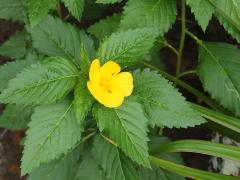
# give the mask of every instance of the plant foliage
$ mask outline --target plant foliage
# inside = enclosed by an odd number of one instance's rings
[[[1,42],[0,53],[8,62],[0,66],[0,102],[4,103],[0,121],[0,127],[12,130],[27,130],[21,162],[21,175],[27,175],[28,180],[73,180],[157,180],[161,179],[174,180],[182,180],[186,177],[196,179],[240,179],[233,177],[186,167],[179,152],[192,152],[240,160],[238,147],[196,140],[183,140],[170,142],[166,135],[180,128],[193,128],[208,121],[204,126],[239,141],[240,133],[239,128],[240,120],[236,116],[240,116],[240,51],[238,47],[240,40],[240,0],[184,0],[180,1],[172,0],[63,0],[0,0],[0,18],[14,22],[18,30],[4,42]],[[207,31],[213,15],[233,39],[228,42],[207,42],[213,38],[206,36],[204,42],[186,28],[198,27],[196,32],[202,35]],[[197,69],[189,71],[183,65],[185,51],[189,50],[184,47],[187,35],[199,45]],[[125,98],[122,104],[113,108],[106,107],[100,103],[94,94],[99,92],[104,98],[109,87],[114,87],[118,95]],[[182,77],[189,76],[196,72],[205,90],[198,89],[187,83],[188,79]],[[188,19],[188,5],[195,18]],[[176,72],[175,77],[166,72],[175,68]],[[90,92],[88,88],[92,81],[96,87]],[[181,37],[177,38],[179,25],[181,24]],[[162,52],[168,53],[168,58],[162,58]],[[96,58],[100,60],[100,67],[94,63]],[[187,90],[195,96],[189,96],[183,89]],[[128,82],[120,78],[127,75]],[[130,94],[125,91],[129,85]],[[201,107],[205,103],[210,107]],[[174,34],[174,39],[170,39],[171,34]],[[186,99],[196,102],[191,104]],[[172,59],[176,56],[176,64]],[[179,49],[174,48],[179,43]]]

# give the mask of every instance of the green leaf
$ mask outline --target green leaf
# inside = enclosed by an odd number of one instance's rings
[[[34,28],[29,30],[32,36],[33,41],[33,45],[40,53],[45,54],[51,56],[61,56],[67,59],[72,60],[73,60],[75,64],[80,64],[80,51],[81,43],[83,43],[87,52],[89,52],[89,54],[92,54],[94,50],[92,41],[83,31],[79,31],[78,29],[71,25],[62,21],[61,19],[55,18],[49,16],[37,26]]]
[[[185,178],[176,174],[172,173],[169,172],[159,168],[156,166],[152,166],[152,169],[149,169],[140,167],[139,170],[139,174],[140,180],[185,180]]]
[[[98,22],[90,26],[87,31],[92,35],[94,35],[97,39],[102,40],[106,37],[110,36],[113,32],[117,31],[118,29],[119,23],[120,25],[121,15],[119,14],[115,14],[112,16],[108,16],[107,18],[103,19],[102,19]]]
[[[84,8],[85,1],[83,0],[61,0],[63,1],[65,5],[73,16],[78,20],[80,20],[83,12]]]
[[[25,146],[22,159],[21,170],[21,174],[24,175],[27,173],[31,172],[41,165],[41,164],[49,162],[59,157],[63,154],[66,154],[70,149],[74,147],[76,143],[80,140],[81,136],[81,132],[77,123],[73,109],[73,104],[67,101],[66,101],[56,104],[41,106],[37,108],[32,116],[32,120],[29,125],[29,129],[27,132],[27,136],[25,142]]]
[[[215,156],[219,157],[232,159],[235,160],[240,161],[240,148],[238,147],[216,143],[206,141],[196,140],[178,140],[180,141],[171,142],[163,145],[157,148],[156,148],[158,152],[187,152],[198,153]]]
[[[174,22],[175,22],[177,13],[176,6],[176,0],[153,0],[143,1],[129,0],[124,8],[123,17],[121,21],[121,28],[127,29],[131,28],[142,27],[153,27],[158,29],[160,33],[160,35],[162,35],[169,30]]]
[[[19,73],[25,68],[29,66],[34,63],[34,60],[30,59],[26,59],[28,60],[19,60],[11,62],[9,62],[1,66],[0,67],[0,92],[7,87],[8,84],[10,80],[16,77],[18,73]]]
[[[86,149],[83,153],[82,159],[83,157],[83,159],[80,164],[78,168],[78,171],[76,177],[77,180],[106,180],[106,177],[105,179],[104,174],[93,158],[90,152],[90,149]]]
[[[111,144],[105,140],[100,136],[96,136],[93,145],[92,154],[93,156],[97,162],[101,167],[105,173],[106,174],[106,178],[113,180],[138,180],[138,175],[134,165],[128,158],[124,157],[124,154],[121,153],[119,149]]]
[[[0,127],[5,128],[12,130],[17,130],[26,129],[27,127],[27,125],[30,121],[30,117],[32,113],[33,108],[28,106],[27,106],[8,105],[7,105],[0,117]]]
[[[183,96],[172,86],[173,85],[155,71],[149,71],[149,69],[146,69],[143,71],[136,70],[133,75],[134,77],[134,95],[137,96],[142,103],[145,109],[147,116],[149,120],[149,124],[153,127],[157,125],[158,126],[165,126],[170,128],[174,127],[178,128],[183,127],[183,128],[196,126],[206,121],[193,109],[191,107],[185,100]]]
[[[212,15],[214,14],[215,10],[214,6],[207,0],[187,0],[187,2],[186,2],[191,8],[191,10],[194,14],[195,18],[200,26],[201,26],[202,30],[205,31],[208,25],[210,20],[212,19]]]
[[[199,59],[198,74],[203,84],[205,90],[209,92],[212,98],[216,99],[220,104],[229,110],[235,113],[235,115],[240,116],[240,79],[239,81],[240,73],[239,69],[240,67],[240,50],[235,46],[225,43],[221,43],[205,42],[200,46]]]
[[[4,43],[0,48],[0,55],[5,56],[7,56],[13,58],[21,58],[26,54],[26,50],[25,33],[23,32],[17,32],[17,33],[10,37],[10,39],[5,42]]]
[[[227,32],[234,38],[239,42],[240,42],[240,4],[239,0],[224,0],[218,1],[212,0],[208,0],[216,9],[216,16]]]
[[[150,50],[153,46],[157,36],[158,36],[156,29],[148,28],[143,28],[141,29],[137,29],[125,31],[114,33],[101,44],[98,50],[98,56],[100,59],[102,63],[104,63],[109,60],[113,60],[118,63],[122,65],[122,67],[125,67],[132,64],[136,63],[142,59],[145,55],[149,53]]]
[[[206,180],[237,180],[240,178],[238,177],[228,176],[210,172],[199,170],[181,165],[168,161],[158,158],[151,156],[150,157],[150,161],[155,165],[173,173],[174,173],[187,177],[194,179],[203,180],[203,179]]]
[[[56,102],[61,99],[69,93],[75,85],[77,80],[78,75],[78,71],[72,63],[65,59],[60,57],[49,57],[42,62],[36,63],[38,64],[33,64],[25,69],[13,79],[8,83],[8,88],[3,90],[2,94],[0,96],[0,101],[4,103],[15,103],[21,105],[21,104],[28,105],[34,105],[52,103]]]
[[[94,115],[97,120],[100,131],[102,131],[108,135],[113,141],[115,141],[125,154],[129,156],[132,160],[144,166],[149,167],[148,152],[148,148],[147,143],[148,139],[147,134],[147,125],[146,127],[147,120],[140,104],[136,100],[134,97],[125,99],[124,104],[118,108],[107,108],[99,104],[96,105],[94,109]]]
[[[155,155],[166,160],[180,164],[183,164],[182,159],[179,153],[163,153],[159,151],[158,150],[159,147],[166,146],[164,145],[170,141],[165,137],[163,136],[153,136],[152,135],[151,140],[149,143],[150,149],[150,153]],[[146,180],[144,179],[153,180],[158,180],[162,179],[171,180],[184,180],[185,178],[176,174],[169,172],[156,166],[152,164],[152,169],[149,169],[141,167],[139,169],[139,174],[140,180]]]
[[[27,12],[31,27],[33,27],[35,26],[45,18],[50,10],[56,7],[58,1],[56,0],[26,0],[26,4]]]
[[[224,129],[229,128],[229,129],[234,131],[238,133],[240,137],[240,119],[230,116],[220,113],[216,111],[211,110],[207,108],[194,104],[191,104],[191,105],[193,108],[201,113],[201,116],[207,119],[224,127]]]
[[[22,0],[1,0],[0,3],[0,19],[3,19],[17,21],[23,21],[25,17],[24,8],[24,6]]]
[[[90,54],[87,52],[85,47],[82,42],[80,49],[80,54],[81,62],[80,67],[81,71],[84,75],[88,75],[89,73],[90,66],[91,60]]]
[[[109,4],[118,3],[116,2],[120,2],[123,0],[96,0],[96,3]]]
[[[47,164],[44,164],[34,171],[28,176],[28,180],[56,180],[54,179],[61,180],[67,180],[74,179],[74,178],[77,168],[76,168],[80,153],[79,154],[79,149],[76,149],[64,156],[56,160],[54,160]]]
[[[94,101],[93,97],[92,96],[87,88],[87,80],[85,77],[81,76],[80,75],[78,83],[75,88],[74,91],[74,108],[77,120],[78,124],[79,123],[81,130],[83,130],[85,117],[86,117],[88,113],[91,109],[92,105]]]

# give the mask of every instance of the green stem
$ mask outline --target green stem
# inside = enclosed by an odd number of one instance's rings
[[[181,36],[179,48],[178,52],[177,61],[176,73],[176,77],[179,78],[181,66],[182,60],[183,49],[184,47],[185,38],[186,22],[186,11],[185,0],[182,0],[181,3],[181,20],[182,18],[181,25]]]
[[[173,53],[174,52],[178,57],[178,50],[177,52],[176,47],[175,49],[172,45],[167,42],[165,42],[166,47],[170,49],[170,51],[171,49]]]
[[[57,12],[59,17],[62,18],[61,6],[61,2],[59,1],[57,5]]]
[[[196,44],[203,45],[202,40],[201,40],[196,36],[192,33],[186,29],[185,30],[186,34],[188,35],[198,43]]]
[[[82,138],[82,140],[80,142],[81,144],[88,140],[90,138],[95,135],[96,131],[93,132]]]
[[[179,77],[180,78],[186,76],[190,74],[196,74],[196,70],[189,70],[191,71],[186,71],[180,74]]]
[[[172,81],[188,91],[198,97],[199,97],[207,104],[215,110],[226,113],[228,113],[227,111],[210,98],[206,95],[193,87],[181,80],[156,67],[152,65],[142,61],[141,64],[154,70],[156,70],[160,73],[165,77],[171,81]]]

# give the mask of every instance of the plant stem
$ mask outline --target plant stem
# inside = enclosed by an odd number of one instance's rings
[[[182,73],[180,73],[179,78],[180,78],[187,75],[192,74],[196,74],[196,70],[189,70],[191,71],[186,71]]]
[[[176,77],[179,78],[181,66],[182,61],[182,57],[184,46],[185,38],[186,22],[186,13],[185,0],[182,0],[181,3],[181,20],[182,18],[181,25],[181,36],[179,48],[178,53],[177,60],[176,73]]]
[[[196,36],[192,33],[186,29],[185,30],[186,34],[188,35],[198,43],[196,44],[203,45],[202,40],[201,40]]]
[[[141,64],[154,70],[156,70],[160,73],[165,77],[171,81],[172,81],[188,91],[198,97],[199,97],[207,104],[215,110],[229,114],[228,113],[228,112],[214,101],[206,95],[193,87],[181,80],[175,77],[160,69],[145,62],[141,61]]]
[[[57,5],[57,12],[59,17],[62,18],[61,7],[61,2],[59,1]]]
[[[96,131],[93,132],[82,138],[82,141],[81,139],[80,144],[84,143],[86,141],[90,138],[95,135]]]
[[[171,50],[178,56],[179,53],[178,52],[172,45],[167,42],[165,42],[166,47],[167,47]]]

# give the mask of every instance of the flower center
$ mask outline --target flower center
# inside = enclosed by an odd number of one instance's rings
[[[111,83],[112,79],[104,77],[100,80],[100,84],[99,82],[100,86],[104,89],[102,90],[109,92],[107,93],[112,93]]]

